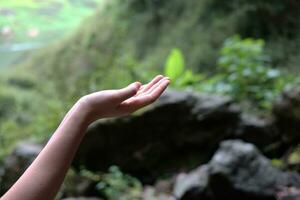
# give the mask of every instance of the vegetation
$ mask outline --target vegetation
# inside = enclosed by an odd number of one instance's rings
[[[121,87],[129,82],[137,80],[146,81],[155,74],[164,73],[172,79],[173,87],[181,89],[193,89],[197,91],[230,95],[238,101],[249,102],[259,110],[268,110],[274,98],[286,87],[299,83],[300,79],[296,77],[300,60],[298,45],[300,41],[299,23],[300,17],[298,0],[282,1],[259,1],[181,0],[168,1],[164,0],[144,0],[54,1],[23,1],[11,0],[1,4],[1,9],[16,6],[15,14],[0,17],[0,27],[10,26],[15,32],[14,41],[24,41],[24,31],[35,28],[41,32],[49,32],[50,28],[64,31],[76,25],[81,17],[88,15],[91,10],[87,2],[102,2],[93,16],[89,17],[71,34],[56,43],[50,45],[31,55],[19,65],[9,69],[1,69],[0,80],[0,162],[19,140],[30,138],[40,141],[46,140],[55,129],[65,113],[80,96],[97,90]],[[125,175],[116,168],[111,168],[109,174],[103,175],[98,187],[99,191],[111,199],[115,199],[116,194],[124,196],[124,199],[133,199],[139,195],[140,185],[136,180]],[[50,5],[54,8],[45,16],[37,17],[38,11]],[[299,161],[299,156],[295,154],[289,159]],[[274,160],[275,165],[281,162]]]
[[[133,79],[145,79],[145,72],[153,75],[153,70],[163,71],[163,65],[170,50],[177,46],[184,53],[186,66],[196,72],[206,71],[211,74],[215,72],[220,48],[225,39],[239,32],[240,18],[237,14],[243,11],[231,9],[225,12],[219,6],[206,1],[177,1],[171,4],[162,1],[158,3],[153,1],[122,1],[114,0],[109,2],[105,10],[101,9],[91,18],[86,21],[84,26],[71,37],[58,44],[46,49],[25,65],[36,71],[41,75],[56,81],[58,90],[65,91],[70,85],[75,88],[82,88],[86,92],[95,88],[101,89],[105,87],[119,87]],[[271,40],[271,36],[265,37],[267,53],[272,57],[274,67],[293,65],[289,63],[279,63],[269,48],[280,50],[275,45],[280,46],[278,40]],[[111,76],[125,78],[122,82],[111,81]],[[77,96],[81,96],[77,90],[70,92]],[[67,77],[58,77],[62,74],[71,74]],[[47,62],[39,62],[46,57]],[[242,37],[249,36],[242,33]],[[288,57],[294,56],[292,52]],[[280,38],[289,39],[284,36]]]
[[[89,179],[94,181],[98,183],[97,184],[96,187],[100,194],[102,196],[110,200],[140,200],[142,197],[142,186],[139,180],[127,174],[125,174],[116,166],[111,166],[108,171],[107,173],[98,173],[96,174],[90,171],[86,170],[81,170],[81,175],[88,178]]]
[[[298,81],[298,77],[284,73],[280,70],[270,66],[271,62],[270,57],[266,53],[264,47],[265,42],[261,39],[250,39],[252,38],[241,39],[241,37],[236,35],[225,40],[223,46],[220,51],[220,57],[218,58],[217,69],[218,73],[211,75],[204,73],[195,73],[190,70],[185,70],[184,57],[182,52],[178,49],[173,49],[168,58],[165,67],[165,74],[173,80],[175,87],[183,88],[190,87],[201,92],[218,93],[232,96],[235,100],[244,102],[247,101],[255,108],[264,110],[269,109],[275,97],[279,95],[283,90],[286,87]]]

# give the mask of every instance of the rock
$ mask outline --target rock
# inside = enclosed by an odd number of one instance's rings
[[[289,187],[285,188],[284,188],[279,192],[277,194],[277,198],[275,199],[280,200],[299,200],[300,198],[300,192],[299,188]]]
[[[173,180],[171,179],[169,180],[158,180],[155,184],[154,186],[156,191],[162,193],[171,194],[172,192]]]
[[[42,146],[41,145],[30,142],[24,142],[17,145],[17,146],[11,155],[4,159],[4,161],[2,169],[2,173],[0,173],[0,179],[1,183],[0,194],[2,194],[12,186],[12,185],[26,169],[33,161],[40,152],[42,150]]]
[[[176,200],[175,196],[172,194],[172,190],[175,179],[174,178],[170,178],[170,179],[159,180],[152,186],[144,186],[144,188],[142,198],[144,200]]]
[[[259,149],[265,149],[267,146],[277,142],[279,138],[278,130],[277,129],[275,125],[274,119],[271,117],[259,117],[252,114],[246,113],[242,113],[240,116],[239,124],[236,130],[235,131],[235,136],[233,137],[238,138],[243,140],[243,141],[255,144]]]
[[[148,186],[144,188],[142,199],[145,200],[175,200],[177,199],[173,196],[169,194],[157,192],[153,187]]]
[[[187,192],[191,193],[193,189],[193,188],[197,188],[197,192],[199,195],[199,199],[205,199],[205,190],[207,186],[208,182],[208,167],[207,165],[203,165],[190,173],[189,174],[183,173],[178,174],[176,182],[174,186],[174,195],[177,197],[181,197],[185,195],[190,196],[186,194]],[[197,195],[193,195],[191,196],[195,196]]]
[[[188,92],[182,92],[169,90],[153,105],[149,107],[142,113],[135,114],[134,116],[113,120],[100,121],[91,126],[78,152],[74,161],[74,166],[78,168],[80,165],[84,165],[87,169],[94,170],[106,170],[110,165],[119,165],[123,170],[140,178],[146,182],[151,182],[151,178],[162,173],[171,173],[188,163],[203,162],[208,160],[217,144],[222,140],[230,136],[236,128],[239,119],[240,111],[229,97],[221,96],[199,94]],[[199,152],[204,152],[200,157]]]
[[[183,174],[178,177],[174,189],[174,194],[182,200],[204,199],[205,200],[231,199],[256,200],[275,200],[277,194],[282,188],[289,187],[300,188],[300,175],[282,171],[272,166],[270,161],[260,153],[254,145],[237,140],[229,140],[221,143],[222,144],[209,163],[195,170],[188,174]]]
[[[286,143],[295,144],[299,143],[300,141],[300,136],[299,132],[300,128],[300,88],[299,86],[291,89],[285,90],[275,102],[273,106],[273,113],[275,117],[276,123],[277,126],[280,132],[280,135],[282,135],[283,139]]]

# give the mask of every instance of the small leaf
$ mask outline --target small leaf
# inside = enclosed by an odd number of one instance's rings
[[[182,75],[184,71],[185,63],[184,57],[182,53],[179,49],[176,48],[172,50],[166,62],[165,69],[165,75],[169,77],[171,80],[175,81]]]

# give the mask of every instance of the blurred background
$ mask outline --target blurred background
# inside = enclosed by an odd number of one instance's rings
[[[65,114],[81,96],[99,90],[123,87],[129,83],[138,80],[144,83],[159,73],[168,76],[173,80],[169,91],[154,105],[130,117],[98,122],[91,128],[76,157],[57,199],[83,196],[109,200],[154,199],[168,200],[175,199],[224,199],[224,194],[227,199],[271,199],[300,198],[300,145],[300,67],[300,3],[296,0],[226,0],[21,0],[1,0],[0,5],[0,194],[4,193],[30,163],[55,130]]]

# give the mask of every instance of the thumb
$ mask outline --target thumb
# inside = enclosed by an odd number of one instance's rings
[[[141,86],[141,83],[140,82],[136,82],[134,83],[133,83],[124,88],[117,90],[117,97],[119,102],[122,102],[135,95]]]

